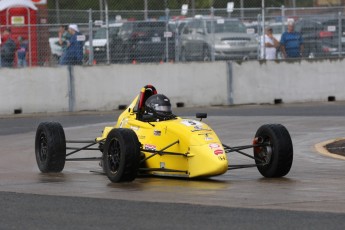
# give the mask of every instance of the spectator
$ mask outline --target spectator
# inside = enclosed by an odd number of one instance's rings
[[[59,28],[59,32],[58,33],[59,39],[57,43],[62,48],[62,52],[61,56],[59,60],[60,65],[61,64],[63,59],[64,59],[66,52],[68,42],[70,39],[71,35],[68,31],[68,26],[61,25]]]
[[[268,60],[272,60],[276,59],[276,50],[279,46],[279,42],[277,40],[273,35],[273,32],[272,28],[268,27],[267,29],[266,27],[266,32],[264,36],[261,37],[261,58]]]
[[[83,43],[85,39],[84,38],[79,31],[78,26],[74,24],[70,24],[68,30],[71,35],[71,37],[68,42],[65,56],[61,64],[66,65],[81,65],[83,60]]]
[[[281,43],[281,47],[282,53],[284,58],[295,58],[302,57],[304,47],[303,46],[303,39],[300,33],[294,31],[294,21],[290,20],[292,21],[288,21],[288,28],[286,33],[285,31],[282,35],[280,43]]]
[[[28,44],[26,40],[22,39],[24,38],[20,36],[18,38],[19,46],[16,53],[17,55],[17,66],[20,67],[26,67],[27,65],[27,57],[28,53],[27,52],[28,48]]]
[[[16,49],[16,45],[11,36],[11,30],[8,28],[3,31],[1,38],[1,66],[4,67],[13,67],[14,60],[15,56]]]

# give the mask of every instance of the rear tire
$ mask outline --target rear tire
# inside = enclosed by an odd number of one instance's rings
[[[60,123],[54,122],[44,122],[39,124],[36,132],[35,143],[35,150],[36,160],[39,170],[44,173],[55,172],[61,172],[65,166],[66,154],[66,144],[64,131]]]
[[[257,167],[260,173],[265,177],[271,178],[276,177],[282,177],[288,174],[291,168],[293,160],[293,147],[290,135],[287,129],[283,125],[277,124],[268,124],[260,127],[256,133],[255,140],[268,145],[264,147],[254,147],[254,156],[259,159],[264,161],[267,164],[263,165],[258,165],[263,163],[256,159]]]
[[[110,181],[115,182],[120,182],[133,181],[136,177],[138,173],[139,166],[140,160],[140,144],[138,140],[137,136],[133,130],[129,129],[112,129],[108,135],[104,146],[103,159],[103,164],[104,170],[106,174]]]

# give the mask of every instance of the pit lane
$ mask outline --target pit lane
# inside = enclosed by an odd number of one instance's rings
[[[344,104],[340,103],[326,104],[317,104],[269,106],[255,106],[185,109],[177,110],[178,114],[190,116],[196,112],[205,111],[209,113],[209,117],[205,121],[216,131],[223,142],[232,145],[244,145],[250,143],[256,131],[262,123],[280,123],[287,127],[291,135],[294,146],[294,162],[290,172],[285,178],[271,179],[263,178],[255,168],[230,171],[222,176],[201,180],[170,179],[157,177],[141,177],[130,183],[118,184],[110,183],[106,176],[89,172],[100,169],[97,162],[67,162],[64,171],[58,174],[41,174],[37,168],[35,160],[34,149],[35,128],[40,121],[47,120],[59,120],[65,128],[66,139],[92,139],[101,133],[103,126],[111,124],[115,116],[112,112],[101,116],[95,115],[95,119],[90,119],[90,115],[81,114],[72,116],[60,115],[39,117],[3,118],[0,123],[3,130],[16,126],[16,131],[6,135],[1,132],[0,141],[1,151],[0,172],[0,191],[5,192],[86,198],[92,198],[129,201],[150,202],[154,203],[159,202],[174,204],[190,204],[194,205],[270,210],[317,211],[315,212],[345,214],[345,196],[344,161],[319,154],[315,148],[315,144],[328,140],[344,136],[345,129],[344,114]],[[247,162],[248,160],[236,155],[229,155],[229,159],[233,163]],[[76,125],[68,120],[78,120]],[[311,115],[309,111],[316,111]]]

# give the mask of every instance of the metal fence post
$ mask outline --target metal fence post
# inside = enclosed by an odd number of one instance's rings
[[[284,24],[285,20],[285,7],[283,4],[281,7],[281,16],[282,20],[281,18],[282,22],[282,32],[285,32],[285,28]]]
[[[93,63],[94,58],[93,41],[93,26],[92,13],[92,9],[89,9],[89,61],[88,59],[89,65],[92,65]]]
[[[261,18],[261,14],[258,14],[257,19],[257,30],[259,41],[259,46],[257,48],[257,60],[264,59],[265,55],[265,48],[261,48],[264,44],[261,43],[266,41],[261,41],[266,39],[263,36],[263,40],[262,37],[263,35],[261,29],[262,27],[260,25],[262,20]]]
[[[107,63],[109,66],[110,62],[110,54],[109,37],[109,15],[108,2],[109,1],[105,0],[105,12],[106,28],[106,45],[107,59]]]
[[[263,44],[262,44],[264,48],[263,51],[263,59],[267,59],[265,58],[266,56],[265,41],[265,2],[266,1],[262,0],[262,32],[263,40]]]
[[[75,108],[75,86],[74,82],[73,67],[72,65],[68,65],[67,67],[68,71],[68,76],[69,74],[68,81],[68,89],[69,107],[69,112],[73,112]]]
[[[341,57],[342,55],[342,12],[339,12],[338,15],[338,52],[339,52],[338,56]]]
[[[164,61],[168,62],[169,56],[169,44],[168,37],[169,39],[168,35],[169,27],[168,29],[169,17],[169,9],[167,8],[165,9],[166,19],[166,37],[165,35],[166,44],[165,55],[166,53],[165,58],[166,60]]]
[[[211,10],[211,26],[212,40],[211,55],[211,59],[213,63],[215,60],[215,36],[214,21],[214,7],[211,7],[210,12]]]

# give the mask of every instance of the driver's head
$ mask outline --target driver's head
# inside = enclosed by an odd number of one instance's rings
[[[171,119],[172,115],[171,104],[169,98],[162,94],[156,94],[151,96],[146,100],[145,104],[145,108],[148,113],[152,113],[157,119],[164,120]]]

